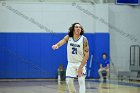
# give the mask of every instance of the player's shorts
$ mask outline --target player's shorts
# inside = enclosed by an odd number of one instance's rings
[[[76,63],[78,62],[73,63],[75,62],[71,63],[73,62],[68,62],[67,68],[66,71],[66,78],[74,78],[78,77],[78,72],[77,71],[81,63],[82,62]],[[86,66],[84,66],[83,69],[83,75],[86,75]]]

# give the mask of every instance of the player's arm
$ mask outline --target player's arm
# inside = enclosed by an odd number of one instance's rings
[[[79,68],[83,68],[85,65],[89,57],[89,47],[87,38],[84,38],[84,42],[83,47],[84,56],[81,64]]]
[[[103,64],[100,64],[100,68],[103,68],[102,65]]]
[[[54,50],[57,49],[67,42],[68,42],[69,36],[67,34],[64,38],[54,45],[52,47]]]

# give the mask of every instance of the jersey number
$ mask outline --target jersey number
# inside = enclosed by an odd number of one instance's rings
[[[77,54],[77,48],[72,48],[72,54]]]

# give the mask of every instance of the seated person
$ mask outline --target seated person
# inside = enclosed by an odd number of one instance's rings
[[[65,81],[65,70],[63,65],[62,64],[60,65],[59,66],[57,70],[59,76],[60,74],[60,79],[61,81]]]
[[[104,53],[102,55],[103,60],[100,64],[100,67],[98,71],[100,78],[100,79],[102,82],[104,78],[102,72],[105,71],[106,71],[106,80],[110,79],[109,78],[109,60],[107,60],[107,55],[108,54]]]

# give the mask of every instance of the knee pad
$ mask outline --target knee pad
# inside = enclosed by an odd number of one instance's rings
[[[86,84],[85,83],[85,76],[80,76],[82,77],[78,77],[79,86],[80,85]]]
[[[76,93],[76,90],[73,83],[74,78],[67,78],[66,80],[68,87],[70,93]]]

